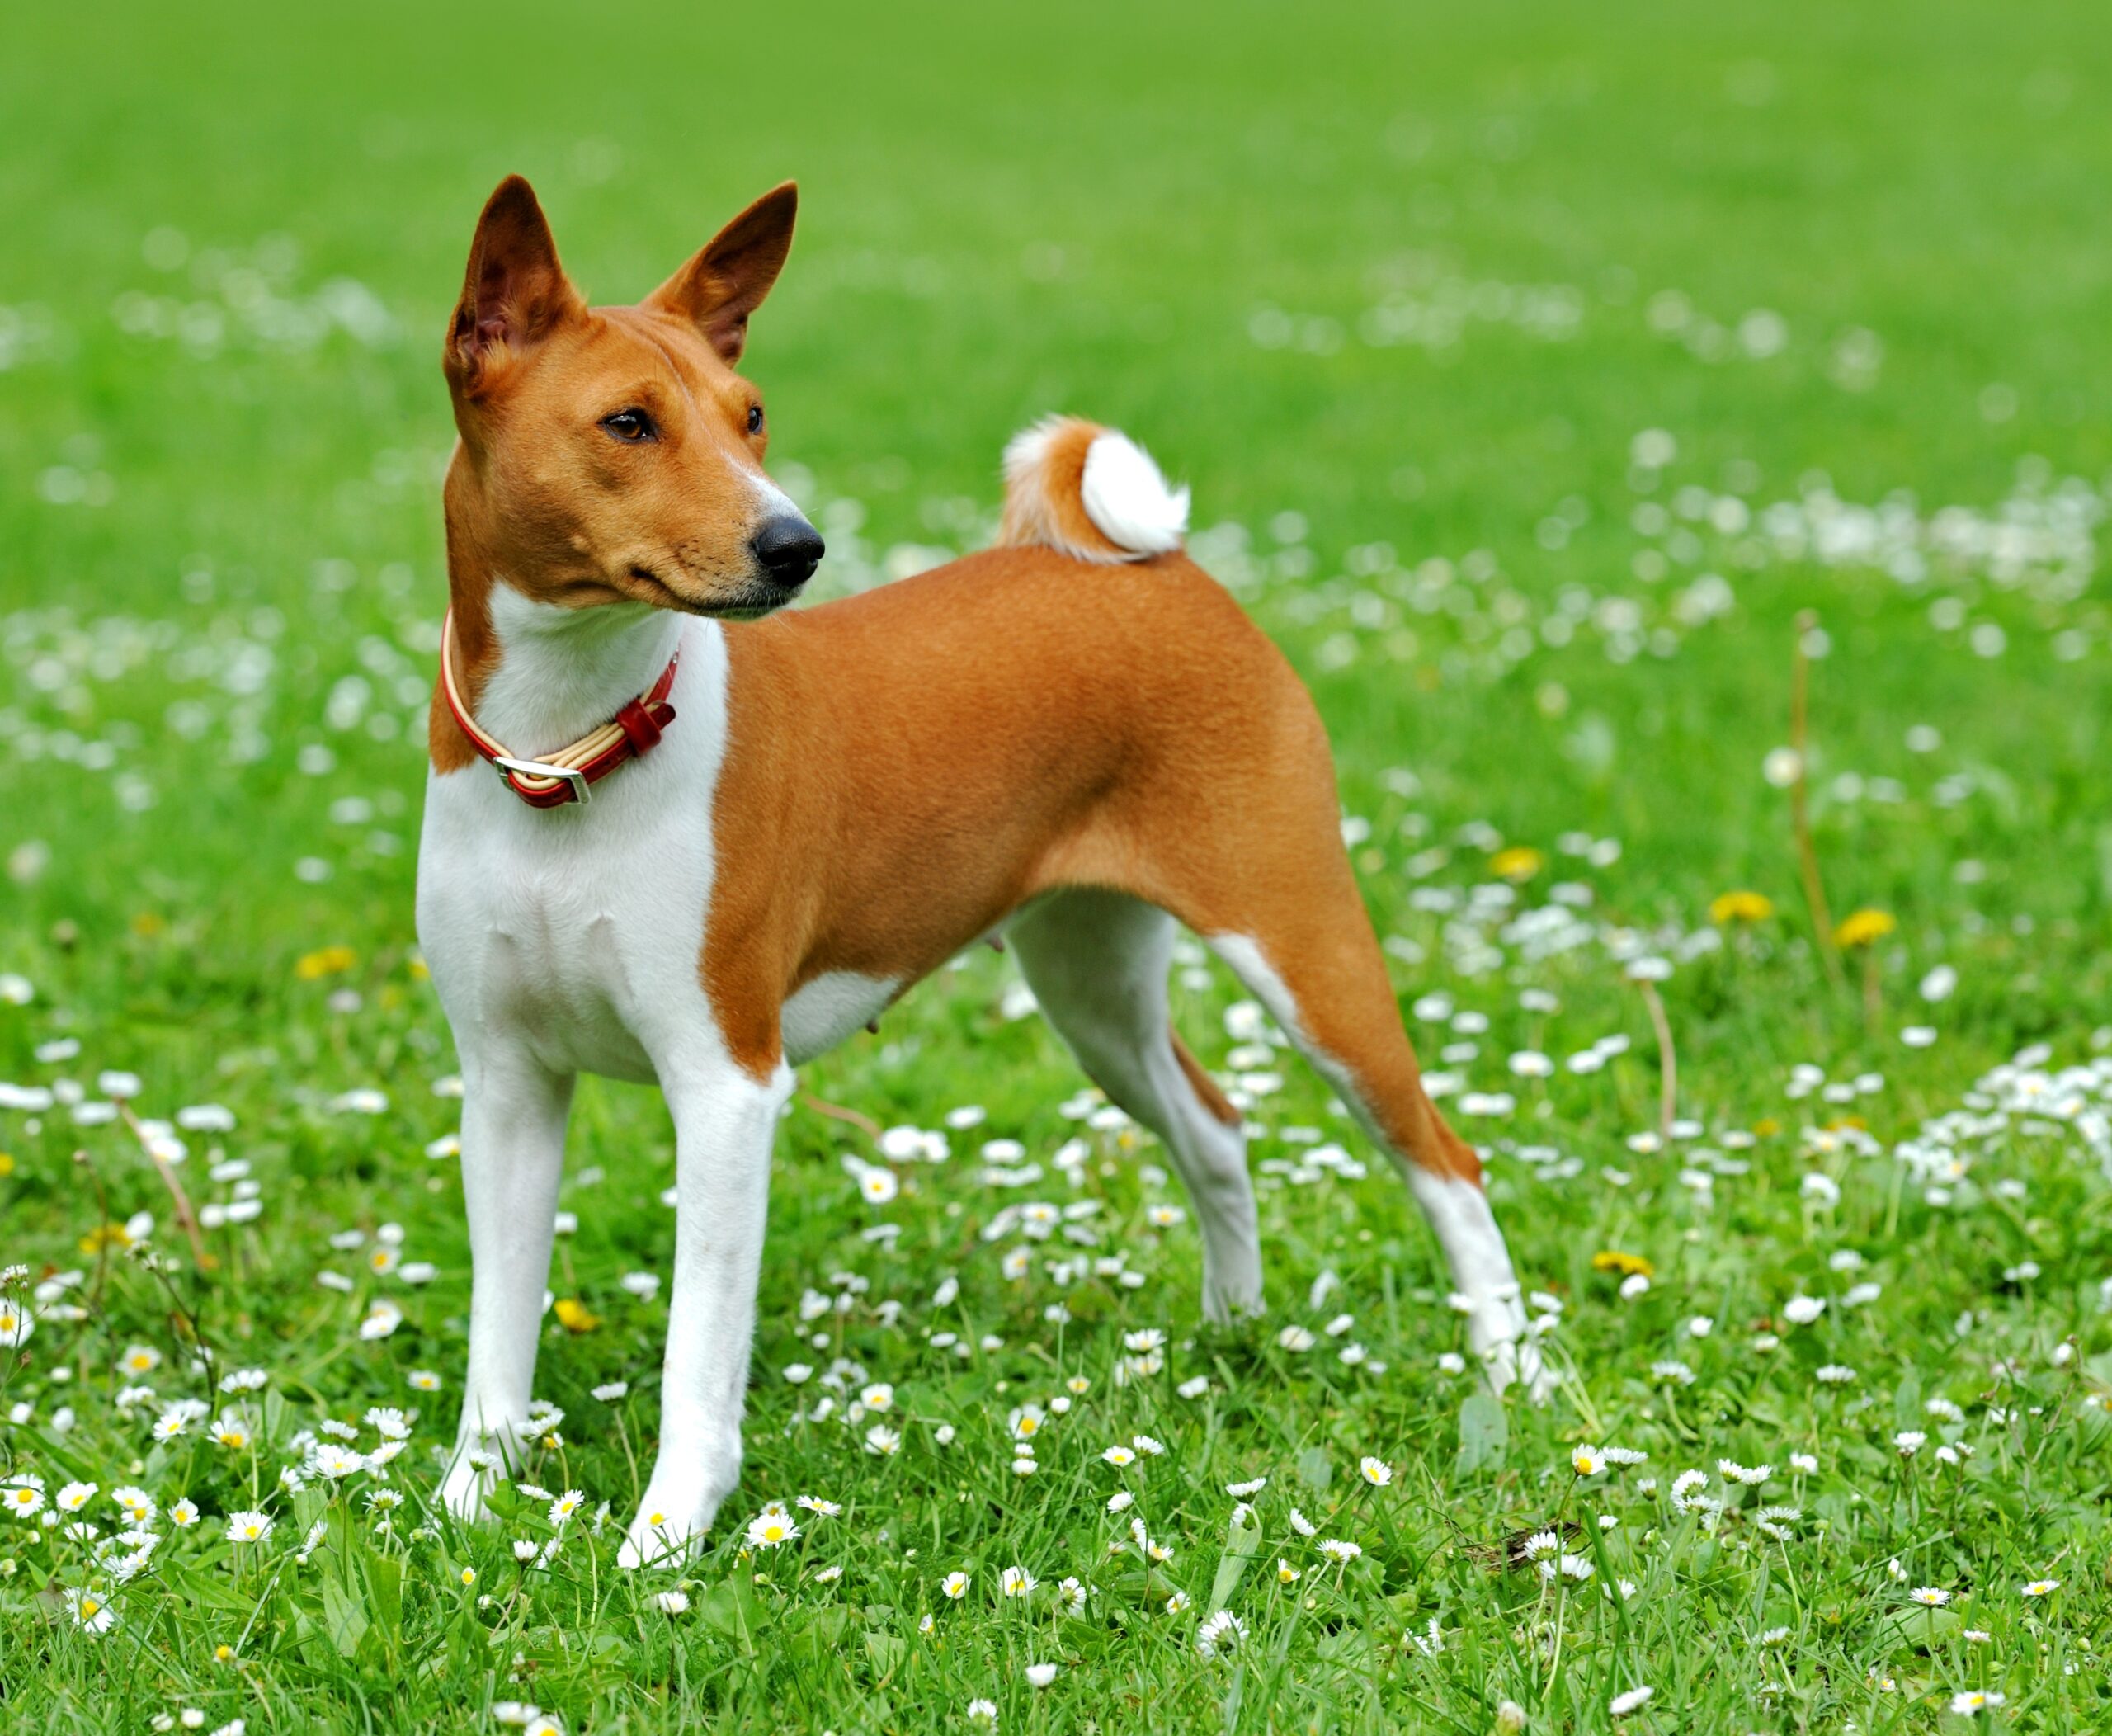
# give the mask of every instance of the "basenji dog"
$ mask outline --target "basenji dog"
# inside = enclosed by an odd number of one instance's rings
[[[834,1046],[973,941],[1003,937],[1046,1017],[1106,1096],[1161,1139],[1195,1201],[1205,1316],[1219,1321],[1262,1307],[1262,1264],[1242,1116],[1171,1026],[1167,980],[1178,922],[1214,948],[1400,1168],[1440,1243],[1491,1381],[1540,1379],[1508,1252],[1484,1196],[1478,1160],[1427,1097],[1343,842],[1330,746],[1314,704],[1281,653],[1181,548],[1188,501],[1124,436],[1077,419],[1045,420],[1011,441],[998,546],[850,598],[784,614],[823,556],[823,540],[763,468],[769,429],[761,394],[735,366],[790,246],[797,194],[789,183],[762,196],[642,303],[591,309],[568,280],[533,191],[516,177],[483,209],[443,356],[459,436],[444,488],[450,601],[430,725],[431,770],[417,878],[417,932],[457,1043],[464,1092],[460,1155],[474,1266],[468,1370],[447,1502],[468,1514],[526,1439],[570,1096],[581,1071],[659,1084],[676,1129],[676,1224],[658,1458],[621,1551],[627,1565],[681,1552],[737,1484],[775,1130],[799,1064]]]

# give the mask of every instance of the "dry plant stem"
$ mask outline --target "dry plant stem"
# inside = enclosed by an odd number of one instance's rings
[[[1669,1142],[1676,1115],[1677,1096],[1677,1064],[1672,1035],[1663,1002],[1653,983],[1644,979],[1638,983],[1655,1033],[1661,1070],[1661,1094],[1658,1130],[1661,1139]]]
[[[820,1116],[856,1127],[876,1142],[883,1131],[879,1124],[871,1118],[858,1111],[822,1100],[810,1092],[802,1092],[801,1102]]]
[[[97,1205],[97,1223],[106,1228],[97,1236],[96,1276],[91,1295],[91,1307],[100,1308],[107,1276],[109,1263],[109,1236],[106,1229],[111,1220],[106,1188],[86,1149],[76,1149],[73,1162],[87,1171],[96,1193]]]
[[[127,1101],[120,1101],[118,1106],[120,1114],[154,1165],[172,1197],[177,1221],[187,1237],[198,1269],[209,1271],[214,1262],[203,1245],[197,1220],[188,1198],[172,1168],[153,1147]]]
[[[1820,953],[1831,979],[1838,987],[1846,986],[1846,976],[1834,938],[1834,926],[1824,892],[1813,837],[1809,823],[1807,766],[1809,661],[1804,648],[1806,634],[1817,626],[1816,615],[1808,611],[1800,612],[1795,621],[1789,746],[1796,757],[1796,775],[1789,790],[1792,820],[1807,905],[1816,930]]]

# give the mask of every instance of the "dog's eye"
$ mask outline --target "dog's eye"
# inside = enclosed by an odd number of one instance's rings
[[[657,430],[651,418],[642,409],[627,408],[603,418],[599,425],[615,438],[625,443],[634,444],[644,443],[657,439]]]
[[[761,405],[751,405],[747,416],[747,428],[749,434],[753,435],[761,432],[764,422],[764,413]]]

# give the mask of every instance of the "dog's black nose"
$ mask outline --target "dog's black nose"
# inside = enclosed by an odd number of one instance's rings
[[[751,551],[771,582],[789,589],[800,587],[812,575],[825,551],[824,541],[812,525],[799,516],[785,516],[770,521],[752,537]]]

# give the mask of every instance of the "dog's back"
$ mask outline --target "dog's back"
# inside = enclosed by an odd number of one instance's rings
[[[728,769],[715,796],[714,829],[724,837],[766,840],[752,868],[722,861],[707,946],[749,951],[760,932],[780,935],[769,963],[790,970],[786,988],[828,969],[913,982],[1044,891],[1068,885],[1115,886],[1200,919],[1186,885],[1227,886],[1272,866],[1256,857],[1209,864],[1179,860],[1256,827],[1343,877],[1331,758],[1323,725],[1288,662],[1219,584],[1179,550],[1096,564],[1042,545],[998,546],[854,597],[728,629]],[[802,864],[796,884],[785,883],[787,861]]]

